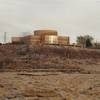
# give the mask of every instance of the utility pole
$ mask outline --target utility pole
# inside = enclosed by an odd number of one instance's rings
[[[6,44],[6,40],[7,34],[8,33],[4,32],[4,44]]]

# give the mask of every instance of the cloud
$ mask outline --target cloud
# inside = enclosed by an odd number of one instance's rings
[[[99,41],[100,39],[100,28],[99,30],[100,23],[100,19],[99,21],[100,15],[100,5],[99,0],[0,0],[0,32],[2,33],[6,31],[7,32],[13,35],[20,35],[21,32],[30,31],[30,32],[36,29],[43,29],[47,28],[56,29],[58,30],[60,34],[63,34],[71,36],[72,40],[72,42],[75,42],[75,37],[78,35],[87,34],[91,34],[97,38]],[[0,37],[2,37],[1,34]]]

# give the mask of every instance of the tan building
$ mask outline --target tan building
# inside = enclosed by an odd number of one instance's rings
[[[24,37],[12,37],[12,43],[21,43],[22,42],[22,38]]]
[[[26,44],[37,44],[35,45],[40,44],[48,44],[63,45],[69,45],[70,44],[70,40],[69,37],[63,36],[58,36],[58,35],[57,31],[53,30],[36,30],[35,32],[34,30],[34,35],[30,35],[22,37],[13,37],[12,39],[12,43],[18,43],[16,42],[21,43],[19,42]]]
[[[39,44],[40,42],[40,37],[38,36],[30,35],[28,36],[24,36],[22,39],[23,43],[26,44]]]
[[[53,30],[36,30],[35,32],[34,30],[34,35],[37,36],[42,36],[40,37],[47,35],[56,35],[57,36],[58,35],[57,31]]]
[[[58,43],[61,45],[69,45],[70,43],[70,38],[66,36],[58,36]]]
[[[45,38],[44,43],[47,44],[58,44],[58,36],[52,35],[46,35]]]

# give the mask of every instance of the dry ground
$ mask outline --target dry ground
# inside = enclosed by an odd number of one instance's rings
[[[0,100],[100,100],[100,50],[82,49],[76,48],[62,47],[56,46],[47,47],[49,46],[43,47],[29,47],[22,45],[14,45],[10,44],[12,45],[1,45],[0,48]]]
[[[100,100],[100,74],[66,74],[59,72],[54,73],[48,72],[41,72],[43,73],[37,72],[32,73],[22,72],[4,72],[0,73],[0,100]]]

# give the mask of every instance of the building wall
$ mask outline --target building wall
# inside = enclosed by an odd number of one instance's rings
[[[44,43],[47,44],[58,44],[58,36],[52,35],[46,35],[45,38]]]
[[[27,36],[23,37],[22,41],[24,42],[22,43],[29,44],[39,44],[40,42],[40,36],[28,35],[30,36]]]
[[[37,30],[35,31],[34,32],[35,37],[36,36],[40,36],[51,35],[58,35],[57,31],[53,30]]]
[[[12,37],[12,43],[21,43],[22,41],[22,37]]]
[[[53,30],[37,30],[35,31],[34,32],[34,36],[40,36],[40,40],[41,44],[44,44],[45,42],[45,36],[48,36],[46,35],[51,36],[52,35],[57,36],[58,35],[57,31]]]
[[[30,44],[40,44],[41,42],[40,36],[32,36],[30,39]]]
[[[58,36],[58,44],[61,45],[69,45],[70,43],[70,38],[65,36]]]

